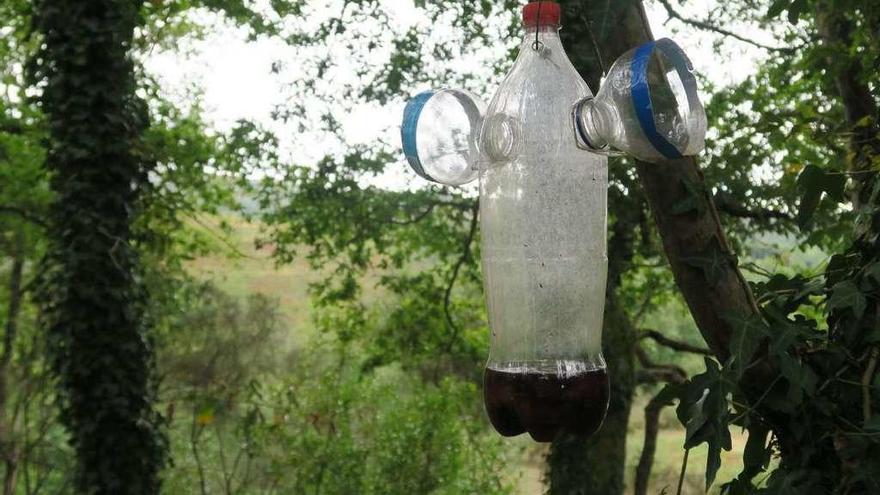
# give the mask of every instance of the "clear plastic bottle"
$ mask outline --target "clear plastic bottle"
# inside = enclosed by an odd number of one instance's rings
[[[580,148],[574,135],[572,110],[577,102],[593,94],[568,60],[558,35],[560,10],[554,2],[532,2],[523,9],[525,34],[516,62],[489,105],[482,126],[480,141],[483,157],[479,167],[482,237],[482,266],[491,332],[491,350],[484,377],[485,405],[493,425],[503,436],[517,435],[527,431],[536,441],[551,441],[561,429],[587,435],[599,428],[608,406],[609,384],[601,349],[601,340],[607,265],[606,229],[607,157]]]
[[[691,64],[679,46],[667,39],[648,42],[627,52],[615,62],[595,99],[568,59],[558,36],[561,9],[554,1],[531,2],[523,10],[524,37],[517,60],[487,109],[476,96],[457,88],[422,92],[406,104],[401,132],[404,153],[413,170],[423,178],[445,185],[461,185],[480,177],[483,274],[492,337],[490,355],[484,376],[486,409],[495,428],[503,435],[516,435],[527,431],[538,441],[551,441],[561,429],[589,435],[600,426],[607,408],[609,385],[600,348],[607,266],[606,239],[607,154],[622,152],[651,163],[697,154],[704,146],[706,121]]]

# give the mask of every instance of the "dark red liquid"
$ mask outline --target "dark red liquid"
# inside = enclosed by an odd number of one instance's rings
[[[595,433],[601,425],[607,410],[609,398],[609,381],[605,368],[564,376],[554,373],[531,371],[509,371],[487,368],[484,374],[484,401],[489,418],[496,430],[503,436],[515,436],[527,431],[535,441],[550,442],[562,430],[585,436]]]

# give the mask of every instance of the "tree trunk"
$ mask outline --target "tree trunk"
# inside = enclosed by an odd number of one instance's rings
[[[735,255],[729,247],[700,169],[695,159],[688,158],[651,164],[637,163],[637,172],[663,243],[664,250],[679,288],[699,329],[715,355],[724,363],[730,355],[729,343],[734,330],[726,317],[733,314],[743,317],[761,316],[751,291],[738,269]],[[604,68],[626,51],[653,39],[640,0],[623,0],[616,2],[574,0],[566,5],[566,20],[578,19],[587,27],[589,37],[580,32],[579,39],[594,40],[596,46],[591,50],[584,47],[571,55],[578,69],[598,65]],[[852,148],[854,157],[851,168],[862,182],[876,181],[875,174],[864,174],[879,151],[876,122],[876,102],[858,76],[858,64],[836,60],[829,63],[849,125],[853,130]],[[826,5],[820,2],[817,6],[817,23],[824,42],[840,53],[852,52],[848,37],[852,31],[840,11],[823,10]],[[765,353],[759,352],[760,361],[750,366],[740,384],[751,401],[761,396],[777,372],[767,360],[761,358]],[[762,411],[772,427],[784,464],[789,457],[797,458],[800,446],[788,423],[792,419],[767,411]],[[855,207],[868,202],[875,190],[857,186],[853,201]],[[673,213],[685,199],[694,206],[690,211]],[[598,77],[596,71],[584,75],[593,88]],[[868,246],[876,252],[875,243],[862,241],[861,245]],[[865,220],[863,229],[870,232],[872,223]],[[837,460],[826,459],[826,466],[833,465]],[[866,232],[857,232],[863,239]]]
[[[670,263],[676,282],[686,301],[698,327],[715,354],[723,361],[729,354],[728,345],[732,330],[729,323],[722,317],[728,313],[738,313],[747,316],[757,313],[751,292],[737,267],[735,255],[728,245],[702,174],[695,158],[687,158],[649,164],[637,163],[638,175],[663,242],[664,251]],[[600,2],[584,0],[566,9],[566,18],[579,19],[590,28],[577,50],[577,57],[581,64],[576,68],[592,67],[588,80],[598,80],[597,64],[607,70],[612,62],[626,51],[653,39],[643,8],[639,0],[625,0],[617,2]],[[693,190],[700,191],[695,199],[698,204],[692,211],[673,215],[673,206],[690,198]],[[707,256],[717,256],[719,260],[711,274],[689,261]],[[595,39],[595,46],[589,47],[590,39]]]
[[[141,137],[148,124],[148,108],[136,94],[135,64],[129,52],[135,43],[134,33],[142,19],[142,0],[46,0],[36,3],[34,10],[35,27],[43,34],[41,52],[33,58],[36,81],[43,88],[40,98],[50,134],[46,165],[51,173],[51,187],[55,195],[50,211],[45,275],[40,285],[39,299],[44,312],[53,370],[58,378],[61,419],[68,430],[77,461],[75,481],[77,493],[142,495],[158,493],[167,444],[163,422],[153,407],[156,396],[150,323],[134,227],[142,200],[141,193],[148,187],[149,159]]]
[[[637,172],[660,235],[676,281],[702,334],[716,355],[723,361],[729,356],[728,345],[733,330],[723,316],[732,312],[747,316],[757,312],[751,291],[738,269],[735,256],[728,244],[696,160],[690,158],[656,164],[637,163]],[[613,389],[613,401],[602,432],[585,446],[578,465],[562,461],[578,451],[578,443],[572,439],[554,446],[550,459],[551,493],[622,493],[626,430],[634,382],[632,367],[635,331],[628,332],[617,329],[626,313],[611,303],[607,313],[606,352],[613,378],[627,380]],[[601,2],[590,0],[574,0],[565,4],[563,41],[574,65],[594,91],[598,91],[600,78],[614,60],[628,50],[653,39],[640,0]],[[671,214],[674,205],[688,198],[694,188],[699,191],[696,211],[678,215]],[[705,256],[721,258],[712,274],[688,261]],[[758,377],[750,382],[758,385],[769,372],[764,366],[752,367],[749,373]],[[612,266],[610,281],[621,273]],[[627,369],[624,373],[615,372],[614,367]],[[617,353],[627,354],[622,361]],[[613,213],[620,214],[611,204]]]
[[[611,384],[611,392],[608,412],[600,430],[588,440],[571,434],[555,441],[551,447],[545,476],[550,494],[587,494],[622,495],[625,487],[626,438],[631,405],[635,390],[635,365],[634,350],[637,343],[637,331],[633,326],[625,309],[619,305],[616,293],[619,287],[622,274],[632,257],[634,249],[634,234],[645,207],[644,200],[636,190],[627,196],[609,195],[609,211],[613,219],[609,243],[609,270],[603,333],[603,352],[608,368]],[[592,34],[580,11],[572,11],[569,4],[564,17],[565,27],[561,33],[566,50],[575,67],[593,89],[597,87],[602,71],[592,39]]]
[[[639,462],[636,469],[634,485],[634,491],[635,495],[646,495],[656,452],[656,444],[659,431],[659,418],[664,404],[655,397],[648,404],[645,409],[645,431],[643,447]]]
[[[608,412],[601,428],[596,434],[587,439],[567,434],[553,443],[548,458],[548,469],[546,475],[550,494],[567,495],[583,494],[622,495],[624,490],[627,427],[635,387],[633,355],[632,349],[636,342],[636,332],[624,310],[616,302],[610,292],[606,305],[603,339],[603,352],[611,379],[611,392]]]
[[[856,56],[839,56],[828,60],[828,66],[834,77],[834,81],[845,115],[847,126],[851,132],[850,139],[850,148],[853,153],[847,167],[854,173],[852,177],[858,186],[852,189],[851,198],[854,209],[858,209],[859,205],[870,200],[864,183],[870,181],[873,177],[867,171],[871,170],[873,157],[880,155],[880,140],[877,136],[880,131],[880,113],[870,89],[860,78],[862,61]],[[823,43],[832,53],[843,54],[851,53],[853,23],[840,12],[840,7],[836,8],[826,2],[816,2],[816,24]]]
[[[733,331],[732,324],[725,318],[730,315],[745,317],[759,315],[751,290],[738,268],[736,255],[729,246],[707,186],[696,159],[692,157],[655,163],[636,162],[639,181],[651,211],[675,280],[703,337],[719,361],[726,361],[730,353],[729,344]],[[573,62],[594,90],[598,87],[599,75],[623,53],[653,39],[641,0],[622,0],[618,2],[600,2],[593,0],[580,0],[566,4],[564,16],[570,26],[573,21],[575,28],[562,30],[564,38],[569,40]],[[743,386],[749,397],[759,397],[778,374],[766,361],[748,367]],[[692,210],[680,213],[672,213],[684,200],[693,203]],[[711,262],[701,265],[700,260]]]
[[[637,163],[637,172],[663,243],[663,247],[677,284],[685,299],[696,324],[717,358],[723,362],[731,355],[729,345],[733,330],[726,316],[735,314],[744,317],[760,316],[751,291],[737,267],[736,256],[729,247],[700,169],[695,158],[686,158],[658,163]],[[619,2],[594,2],[584,0],[567,5],[566,18],[579,17],[590,29],[590,38],[597,42],[594,50],[582,50],[577,56],[606,66],[627,50],[653,39],[640,0],[623,0]],[[854,70],[858,65],[837,63],[829,65],[841,69],[834,76],[849,125],[854,128],[852,171],[862,172],[878,152],[876,123],[863,124],[863,119],[877,116],[876,105]],[[790,427],[791,418],[762,410],[765,420],[769,421],[781,453],[783,465],[791,457],[797,459],[801,445]],[[752,402],[761,395],[778,372],[767,360],[761,359],[749,368],[740,384]],[[839,17],[825,16],[820,3],[818,13],[818,23],[825,42],[846,54],[850,48],[844,36],[849,32]],[[868,196],[869,187],[860,187],[854,201],[856,207]],[[694,207],[688,212],[672,213],[687,199]],[[858,177],[864,182],[874,179],[874,174],[865,174]],[[825,467],[835,464],[836,459],[825,459]],[[759,351],[759,358],[767,354]]]
[[[4,484],[4,495],[11,495],[15,493],[15,489],[18,469],[18,450],[13,434],[13,425],[9,424],[7,409],[8,390],[7,389],[9,368],[12,360],[23,293],[22,285],[25,253],[25,241],[23,229],[19,227],[15,233],[11,252],[12,258],[9,287],[9,298],[2,353],[0,357],[0,444],[5,467]]]

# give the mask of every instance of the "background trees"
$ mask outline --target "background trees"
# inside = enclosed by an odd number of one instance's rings
[[[98,467],[132,458],[86,455],[124,444],[114,435],[92,436],[97,411],[121,411],[145,433],[134,452],[146,460],[132,491],[149,491],[162,460],[158,412],[162,412],[172,461],[162,474],[167,492],[447,493],[511,491],[523,456],[516,442],[500,442],[487,428],[479,402],[480,371],[487,344],[480,285],[477,211],[473,191],[422,185],[387,187],[405,172],[395,142],[350,143],[349,111],[359,104],[394,105],[424,86],[463,86],[487,96],[512,59],[519,3],[417,2],[419,20],[404,27],[386,2],[347,2],[322,9],[308,2],[168,1],[120,6],[111,17],[78,3],[9,1],[1,5],[0,217],[3,333],[0,366],[0,427],[5,493],[59,491],[118,483]],[[687,448],[706,443],[709,451],[705,475],[684,490],[698,490],[714,478],[733,426],[749,429],[741,475],[714,483],[730,493],[788,493],[872,493],[877,483],[876,305],[878,286],[876,197],[878,18],[869,1],[730,1],[700,13],[688,2],[662,1],[649,5],[670,15],[685,38],[698,29],[716,33],[724,55],[733,43],[760,47],[757,71],[733,87],[709,87],[710,141],[701,163],[612,164],[609,237],[610,271],[604,343],[614,379],[614,402],[604,429],[595,439],[560,438],[547,454],[547,485],[553,493],[620,493],[635,470],[635,452],[626,451],[628,427],[645,419],[636,490],[663,489],[651,445],[663,447],[664,407],[676,404]],[[280,61],[273,69],[290,87],[274,117],[309,136],[322,135],[315,163],[296,163],[284,149],[290,138],[268,122],[239,122],[224,131],[210,128],[196,92],[176,101],[137,62],[210,33],[216,14],[257,38],[281,40],[302,55],[295,67]],[[594,90],[605,64],[650,35],[638,2],[567,1],[563,35],[573,61]],[[121,396],[68,372],[112,368],[101,380],[119,380],[132,401],[78,401],[85,392]],[[256,279],[268,258],[277,264],[282,285],[273,291],[271,278]],[[45,336],[52,342],[63,393],[54,392]],[[149,341],[158,350],[158,390],[149,385]],[[55,420],[55,405],[65,406],[67,431]],[[226,277],[205,281],[212,265]],[[253,296],[254,286],[281,299]],[[69,304],[34,304],[37,286],[43,301]],[[98,305],[129,312],[92,311]],[[79,451],[79,476],[70,466]],[[689,305],[696,327],[681,308]]]

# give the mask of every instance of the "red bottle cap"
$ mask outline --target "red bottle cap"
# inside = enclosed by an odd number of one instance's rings
[[[545,26],[556,26],[560,24],[561,16],[561,8],[558,3],[551,1],[538,1],[536,2],[531,2],[524,6],[522,12],[523,22],[526,27]]]

